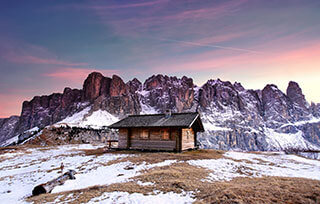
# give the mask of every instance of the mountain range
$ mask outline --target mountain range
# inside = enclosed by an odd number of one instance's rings
[[[43,96],[36,96],[30,101],[23,102],[21,115],[0,119],[0,145],[4,146],[13,143],[17,143],[19,137],[29,132],[38,132],[51,125],[66,124],[77,127],[101,129],[131,114],[145,114],[162,113],[169,109],[174,112],[190,112],[199,111],[206,132],[198,134],[199,147],[229,150],[262,151],[269,151],[295,149],[304,150],[320,150],[320,104],[308,103],[297,82],[290,82],[285,93],[278,89],[276,85],[268,84],[261,90],[246,89],[239,83],[219,80],[209,80],[201,87],[194,84],[193,79],[184,76],[180,78],[161,75],[150,76],[143,84],[136,78],[125,83],[119,76],[106,77],[97,72],[93,72],[85,79],[82,89],[65,88],[63,93],[55,93]],[[32,134],[28,134],[22,138],[27,139]]]

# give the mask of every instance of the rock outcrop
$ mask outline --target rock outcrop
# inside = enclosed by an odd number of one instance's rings
[[[195,86],[192,79],[184,76],[180,80],[176,77],[171,77],[160,75],[153,75],[152,77],[148,78],[145,82],[143,86],[142,92],[141,92],[144,99],[144,103],[145,103],[149,106],[154,108],[157,112],[164,112],[167,108],[173,111],[180,112],[192,109],[196,105],[194,99],[194,92],[195,94],[194,88]]]
[[[63,93],[55,93],[48,96],[36,96],[30,101],[25,101],[23,102],[21,115],[17,126],[15,130],[15,134],[19,134],[26,130],[36,127],[42,128],[46,126],[54,123],[59,121],[63,119],[69,115],[74,113],[82,109],[87,104],[81,104],[82,94],[82,90],[66,88]]]

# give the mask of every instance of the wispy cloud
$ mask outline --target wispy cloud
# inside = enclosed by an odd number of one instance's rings
[[[201,27],[205,27],[202,21],[210,21],[213,22],[224,16],[232,15],[239,10],[239,8],[247,2],[247,0],[233,0],[220,3],[213,1],[209,4],[207,3],[188,1],[189,2],[181,1],[160,1],[145,2],[111,6],[109,5],[89,5],[84,8],[91,10],[100,18],[100,22],[109,26],[111,25],[117,34],[128,36],[145,34],[153,31],[157,31],[161,35],[170,33],[179,31],[176,28],[182,27],[183,32],[179,32],[181,35],[193,31],[199,31]],[[132,8],[129,12],[124,13],[118,10],[124,8]],[[143,10],[142,6],[150,6],[150,8]],[[114,10],[110,10],[110,8],[114,8]],[[208,26],[208,22],[204,23]]]
[[[230,50],[235,51],[245,52],[257,54],[263,54],[263,52],[253,50],[238,48],[234,47],[230,47],[217,45],[208,44],[193,42],[177,40],[172,39],[158,38],[153,38],[155,39],[165,41],[171,42],[180,43],[192,46],[205,47],[214,48]]]
[[[88,63],[80,62],[72,62],[65,60],[58,59],[58,58],[54,53],[50,52],[47,48],[40,46],[30,44],[23,42],[16,42],[12,40],[1,39],[2,47],[0,50],[2,58],[12,63],[23,64],[47,65],[73,66],[88,66]]]
[[[25,64],[39,64],[50,65],[54,65],[73,66],[86,66],[89,64],[87,63],[76,63],[60,60],[53,58],[43,58],[36,56],[30,56],[32,55],[26,56],[20,56],[12,53],[4,56],[5,58],[11,62]]]
[[[99,5],[89,6],[89,8],[100,10],[111,9],[116,9],[131,8],[144,7],[148,7],[164,3],[168,2],[168,0],[158,0],[154,1],[148,1],[137,3],[122,4],[118,5],[113,5],[109,6],[105,5]]]

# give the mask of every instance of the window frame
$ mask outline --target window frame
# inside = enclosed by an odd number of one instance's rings
[[[171,139],[171,133],[170,128],[163,128],[160,130],[161,140],[170,141]],[[165,133],[167,133],[167,138],[164,138]]]
[[[139,139],[145,140],[149,140],[150,138],[150,130],[148,129],[140,129]],[[145,135],[142,133],[147,133],[145,138]]]

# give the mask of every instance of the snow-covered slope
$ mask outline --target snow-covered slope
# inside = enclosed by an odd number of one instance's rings
[[[80,127],[89,128],[87,127],[98,129],[108,126],[118,121],[119,119],[108,112],[103,110],[100,110],[94,111],[90,113],[91,107],[87,107],[81,111],[72,115],[57,123],[56,122],[56,126],[63,125],[67,125],[71,127]]]

